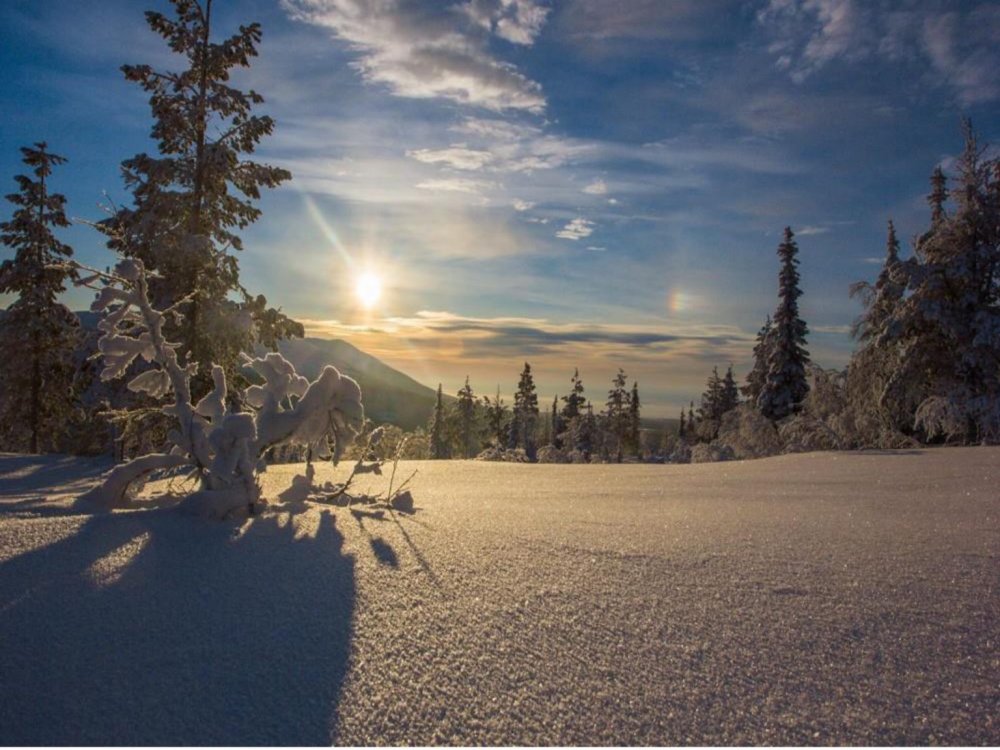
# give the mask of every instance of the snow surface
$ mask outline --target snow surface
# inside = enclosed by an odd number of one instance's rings
[[[100,462],[54,457],[0,456],[0,732],[3,744],[719,744],[1000,744],[1000,448],[969,448],[904,452],[803,454],[749,462],[679,466],[585,466],[434,462],[400,465],[401,475],[420,469],[411,486],[417,507],[413,515],[289,504],[240,524],[202,521],[165,509],[74,516],[71,499],[97,480]],[[264,496],[276,498],[302,466],[277,466],[265,474]],[[335,472],[321,466],[316,481],[343,479],[346,465]]]

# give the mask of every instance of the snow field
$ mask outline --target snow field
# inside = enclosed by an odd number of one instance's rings
[[[211,523],[159,509],[92,516],[67,515],[72,496],[97,473],[68,459],[0,458],[0,730],[6,743],[199,744],[828,744],[999,744],[996,707],[1000,702],[1000,500],[997,449],[971,448],[912,452],[804,454],[749,462],[679,466],[583,466],[434,462],[400,465],[404,475],[416,467],[414,515],[287,504],[243,523]],[[302,466],[275,466],[265,476],[264,497],[275,497]]]

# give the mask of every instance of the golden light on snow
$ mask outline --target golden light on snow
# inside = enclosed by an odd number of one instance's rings
[[[380,277],[371,272],[364,272],[357,278],[355,289],[355,293],[362,306],[366,309],[371,309],[380,299],[382,292],[382,283]]]

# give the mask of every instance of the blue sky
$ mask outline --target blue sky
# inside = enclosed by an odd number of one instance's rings
[[[747,373],[754,334],[775,304],[778,241],[785,224],[797,231],[810,349],[820,365],[843,366],[853,345],[845,332],[859,309],[846,293],[850,282],[875,275],[890,216],[906,239],[924,228],[927,176],[960,149],[959,117],[970,115],[985,141],[1000,142],[1000,5],[984,2],[808,0],[622,0],[457,0],[453,3],[397,0],[214,0],[219,36],[255,19],[265,28],[259,58],[236,81],[263,94],[278,127],[257,158],[291,169],[294,180],[263,198],[263,218],[246,233],[241,265],[245,284],[305,323],[311,335],[343,337],[426,383],[457,391],[467,374],[480,392],[512,391],[523,359],[533,363],[542,399],[565,390],[574,367],[579,367],[590,396],[600,403],[618,365],[639,380],[648,415],[670,415],[700,392],[713,364]],[[71,160],[53,178],[75,218],[99,220],[102,202],[128,203],[117,169],[122,159],[151,148],[146,97],[117,70],[122,63],[177,64],[141,16],[144,9],[170,10],[167,2],[15,0],[0,5],[0,108],[0,176],[20,173],[18,146],[42,139]],[[83,261],[106,266],[112,259],[92,229],[80,224],[64,234]],[[363,309],[353,290],[364,271],[381,276],[385,291],[375,308]],[[78,309],[89,300],[76,291],[68,299]]]

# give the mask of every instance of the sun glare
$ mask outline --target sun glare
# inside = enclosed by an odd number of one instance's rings
[[[370,272],[366,272],[358,277],[355,290],[358,299],[363,307],[370,310],[379,300],[382,292],[382,286],[381,279],[375,274]]]

